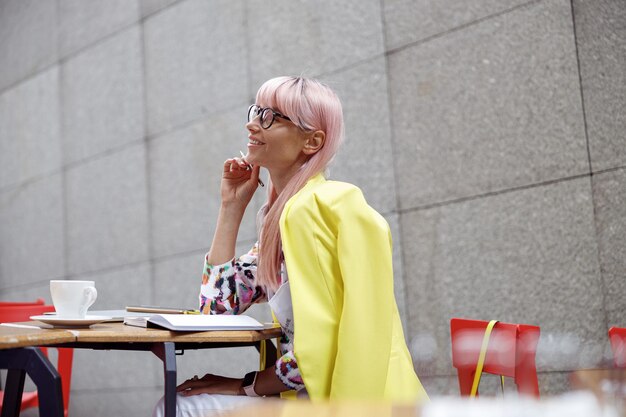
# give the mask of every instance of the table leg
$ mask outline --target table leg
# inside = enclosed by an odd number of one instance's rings
[[[175,345],[171,342],[166,342],[162,343],[156,343],[151,351],[163,361],[164,369],[164,381],[165,385],[164,394],[164,405],[165,417],[175,417],[176,413],[176,362]]]
[[[26,373],[24,369],[9,369],[7,373],[7,381],[3,399],[2,410],[2,417],[15,416],[19,416],[21,405],[21,399],[22,397]]]
[[[25,373],[29,375],[37,387],[39,402],[39,414],[42,416],[63,417],[63,406],[61,382],[59,374],[43,353],[39,349],[31,347],[0,351],[0,368],[8,370],[7,382],[2,413],[2,417],[13,416],[19,416],[24,383]]]

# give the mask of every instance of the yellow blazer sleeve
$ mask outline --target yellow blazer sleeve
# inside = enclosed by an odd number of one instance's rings
[[[294,350],[300,371],[311,399],[337,398],[342,399],[385,399],[414,401],[425,394],[416,376],[405,344],[393,291],[393,279],[391,237],[387,221],[366,203],[360,190],[352,185],[316,179],[288,201],[281,219],[281,235],[286,265],[290,282],[295,324]]]
[[[337,219],[337,253],[343,286],[343,308],[338,326],[336,362],[333,375],[331,397],[339,397],[376,398],[384,394],[391,350],[393,314],[396,307],[394,300],[391,239],[389,228],[385,220],[376,212],[367,205],[360,191],[355,188],[346,193],[334,209]]]

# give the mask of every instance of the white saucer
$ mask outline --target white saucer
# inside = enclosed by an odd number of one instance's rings
[[[113,318],[109,316],[102,316],[88,315],[84,318],[66,318],[56,317],[53,315],[37,315],[35,316],[31,316],[29,319],[38,321],[58,327],[88,327],[91,325],[107,321]]]

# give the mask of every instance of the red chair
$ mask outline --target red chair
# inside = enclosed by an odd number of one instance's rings
[[[38,298],[36,301],[32,302],[22,302],[4,301],[0,301],[0,308],[6,307],[19,306],[27,306],[44,305],[46,301],[42,298]]]
[[[43,302],[39,303],[40,299],[32,303],[6,303],[11,305],[6,306],[5,303],[0,303],[0,322],[8,323],[29,321],[31,316],[55,311],[53,306],[43,305]],[[57,348],[58,354],[57,369],[61,378],[64,408],[64,413],[66,417],[68,416],[69,403],[73,354],[73,349],[69,348]],[[22,397],[21,411],[32,407],[37,407],[39,403],[37,391],[25,392]],[[0,411],[2,408],[3,392],[0,390]],[[47,355],[47,348],[41,347],[42,352]]]
[[[535,363],[536,349],[541,329],[537,326],[496,322],[490,336],[483,367],[483,372],[514,378],[519,393],[539,397],[539,390]],[[452,346],[452,356],[453,366],[457,369],[461,395],[469,396],[471,392],[484,335],[489,322],[484,321],[453,318],[450,323]]]
[[[612,350],[613,351],[615,367],[620,368],[626,368],[626,328],[611,327],[608,332]]]

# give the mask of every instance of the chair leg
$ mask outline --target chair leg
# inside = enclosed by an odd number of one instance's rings
[[[540,395],[537,378],[536,371],[533,372],[528,370],[524,374],[526,375],[516,375],[515,381],[518,388],[519,393],[539,398]]]
[[[458,378],[459,382],[460,392],[462,396],[468,396],[470,395],[474,377],[475,373],[475,370],[459,369],[458,372]]]

